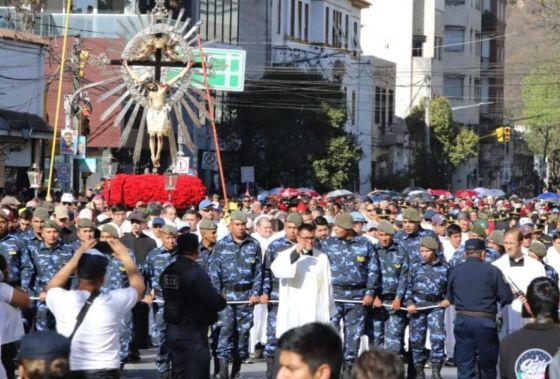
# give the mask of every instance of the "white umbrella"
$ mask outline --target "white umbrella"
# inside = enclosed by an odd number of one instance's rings
[[[343,189],[338,189],[340,190],[335,190],[328,193],[327,192],[326,198],[328,199],[346,196],[350,196],[354,194],[350,191]]]

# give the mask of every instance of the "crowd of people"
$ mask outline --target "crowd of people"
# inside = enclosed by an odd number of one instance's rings
[[[100,195],[76,198],[67,192],[53,203],[35,199],[23,204],[10,195],[0,199],[0,342],[3,351],[0,378],[14,378],[18,365],[20,377],[119,378],[125,364],[141,360],[140,349],[153,346],[157,349],[156,367],[160,378],[209,378],[212,363],[215,379],[239,378],[243,364],[262,357],[266,361],[266,378],[399,378],[406,377],[423,379],[428,366],[433,379],[440,379],[443,365],[456,366],[458,378],[543,378],[558,372],[560,343],[558,277],[560,270],[560,211],[548,202],[488,197],[451,200],[442,196],[432,202],[361,198],[357,197],[270,199],[262,202],[247,196],[225,204],[215,195],[188,209],[177,209],[172,203],[138,202],[132,210],[121,204],[107,205]],[[35,341],[41,339],[52,341],[52,350]],[[26,347],[30,358],[23,359]]]

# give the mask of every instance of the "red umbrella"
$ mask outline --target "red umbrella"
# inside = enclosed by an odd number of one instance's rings
[[[284,198],[289,198],[300,195],[301,194],[299,190],[294,188],[286,188],[282,190],[278,195]]]
[[[305,195],[311,197],[316,197],[320,196],[318,192],[311,188],[309,188],[301,187],[297,189],[299,192],[299,194]]]
[[[441,189],[428,189],[427,191],[434,196],[442,196],[448,197],[452,195],[449,191]]]
[[[462,190],[455,192],[455,197],[458,198],[469,199],[477,196],[477,192],[476,192],[473,190],[467,189],[463,189],[465,190]]]

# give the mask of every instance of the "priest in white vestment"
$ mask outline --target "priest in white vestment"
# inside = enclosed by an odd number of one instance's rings
[[[334,301],[332,292],[330,267],[327,255],[314,248],[314,228],[308,224],[303,224],[298,231],[297,245],[280,252],[270,267],[274,276],[280,280],[279,295],[279,301],[276,330],[276,337],[280,337],[287,330],[312,322],[330,323],[330,317],[334,312]]]
[[[522,317],[522,310],[524,307],[522,300],[526,301],[525,296],[528,286],[533,279],[546,276],[544,266],[538,261],[530,257],[526,256],[522,253],[522,233],[517,229],[513,229],[506,232],[504,236],[504,245],[506,253],[492,263],[494,265],[499,268],[504,275],[505,280],[509,283],[514,293],[521,291],[523,296],[519,296],[513,301],[511,305],[506,306],[503,312],[503,325],[500,337],[504,337],[523,327],[524,324],[523,317],[528,318],[528,314]]]

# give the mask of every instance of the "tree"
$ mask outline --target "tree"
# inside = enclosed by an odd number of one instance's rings
[[[447,188],[455,171],[461,165],[477,154],[478,141],[479,137],[469,129],[459,127],[454,121],[451,108],[448,99],[444,97],[435,97],[430,104],[430,139],[431,153],[428,153],[424,138],[425,128],[425,102],[421,103],[412,109],[409,115],[405,120],[411,137],[414,162],[413,169],[417,184],[425,187],[440,188]]]
[[[361,151],[357,146],[356,138],[344,130],[346,120],[346,102],[339,83],[325,80],[319,72],[301,70],[295,67],[283,67],[268,70],[260,80],[246,81],[246,91],[241,93],[229,94],[224,102],[228,107],[219,131],[221,140],[225,143],[227,172],[238,172],[240,166],[255,166],[255,176],[259,185],[266,188],[281,186],[312,186],[318,190],[326,190],[352,184],[352,180],[357,176],[357,163],[361,156]]]

